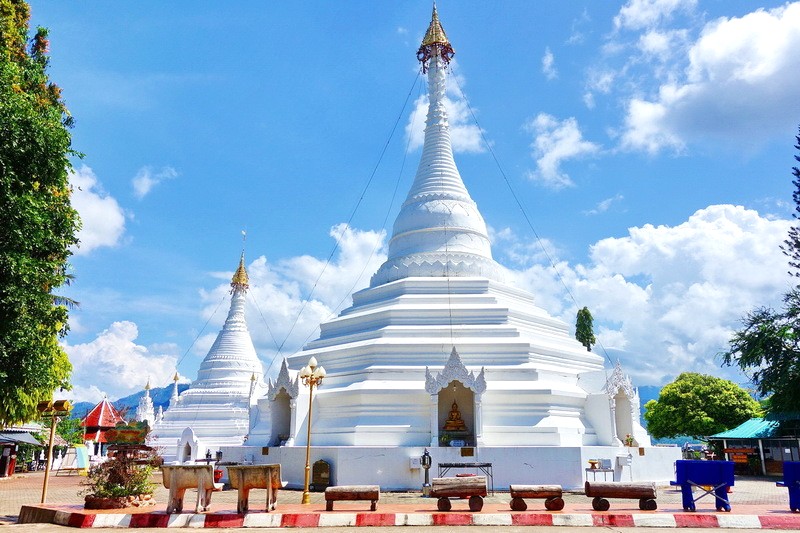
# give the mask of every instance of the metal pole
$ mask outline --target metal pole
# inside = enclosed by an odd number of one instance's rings
[[[307,434],[306,457],[305,468],[304,489],[301,504],[310,504],[309,481],[310,483],[310,442],[311,434],[312,412],[312,401],[315,382],[312,377],[309,381],[309,400],[308,417]]]
[[[41,503],[44,504],[46,500],[49,478],[51,468],[55,430],[59,419],[55,415],[51,419],[51,423],[46,466],[41,499]]]

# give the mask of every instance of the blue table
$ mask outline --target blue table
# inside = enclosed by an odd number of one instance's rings
[[[784,478],[782,482],[775,483],[779,486],[786,486],[789,490],[789,504],[792,512],[800,512],[800,462],[783,462],[783,472]]]
[[[685,511],[696,511],[695,502],[703,497],[711,495],[716,499],[716,510],[729,512],[731,508],[728,499],[728,488],[734,485],[734,462],[727,461],[677,460],[676,465],[676,481],[673,485],[680,485],[682,493],[682,503]],[[694,499],[692,491],[696,486],[704,493]]]

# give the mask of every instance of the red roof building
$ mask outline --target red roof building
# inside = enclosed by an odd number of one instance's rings
[[[106,443],[105,433],[107,430],[115,428],[119,423],[125,424],[125,421],[117,409],[109,402],[106,397],[100,402],[81,420],[80,426],[84,427],[84,442],[95,442],[95,454],[101,453],[102,449],[102,444]]]

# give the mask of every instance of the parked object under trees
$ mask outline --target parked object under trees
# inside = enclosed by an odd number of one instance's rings
[[[0,0],[0,180],[0,344],[0,426],[33,420],[38,402],[50,400],[55,389],[69,387],[70,362],[57,340],[67,332],[68,300],[55,296],[52,292],[69,281],[67,258],[71,255],[70,246],[77,244],[78,216],[70,202],[71,189],[68,182],[69,156],[74,155],[69,130],[72,120],[61,98],[60,88],[48,80],[47,31],[40,27],[29,42],[29,6],[21,0]]]

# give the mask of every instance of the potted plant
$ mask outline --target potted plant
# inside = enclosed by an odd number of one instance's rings
[[[634,440],[631,434],[626,434],[625,438],[624,439],[625,446],[629,447],[633,447],[634,445]]]
[[[86,488],[79,493],[85,496],[85,509],[117,509],[132,506],[153,505],[152,495],[154,490],[154,484],[150,481],[152,470],[158,459],[153,450],[147,446],[139,445],[132,449],[122,449],[115,452],[113,457],[91,468],[87,475],[87,479],[81,484]]]

